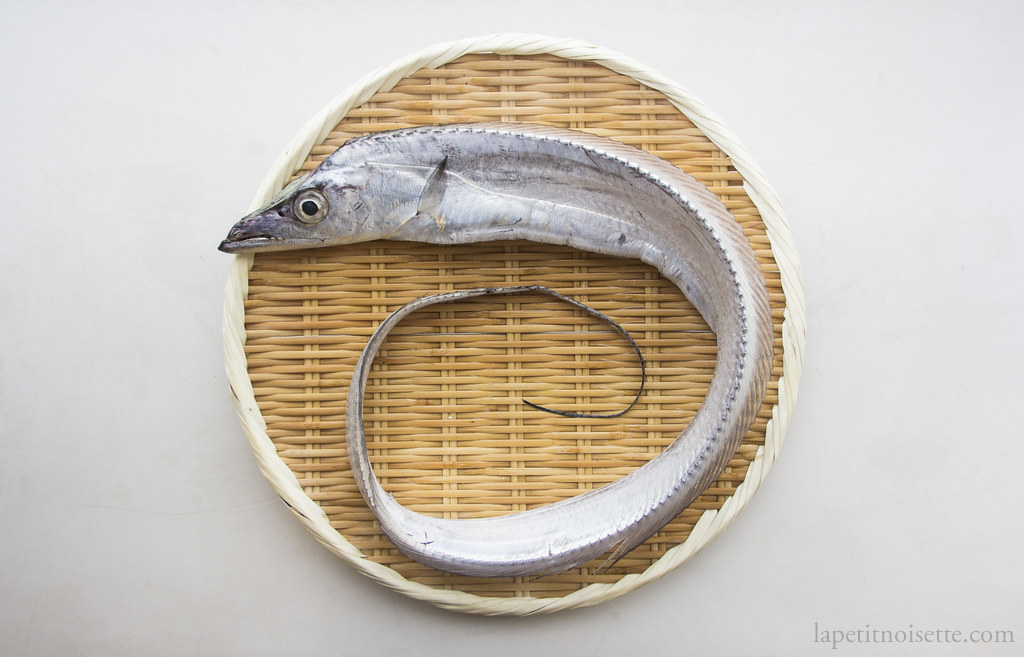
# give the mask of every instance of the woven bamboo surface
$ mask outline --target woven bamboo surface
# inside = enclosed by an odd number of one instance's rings
[[[364,423],[373,466],[385,489],[415,511],[455,518],[506,514],[563,499],[617,479],[651,459],[678,436],[701,403],[714,367],[715,337],[677,288],[647,264],[554,246],[512,241],[447,247],[396,242],[376,242],[340,247],[256,255],[250,272],[245,318],[247,368],[268,436],[306,494],[326,512],[332,526],[369,559],[390,568],[411,582],[489,597],[558,597],[597,582],[612,582],[643,571],[686,538],[704,510],[719,508],[734,492],[764,439],[782,372],[782,325],[786,299],[764,225],[731,160],[658,91],[595,63],[543,55],[470,54],[437,68],[420,70],[348,112],[295,173],[310,170],[349,138],[379,131],[423,125],[497,120],[532,122],[588,131],[640,147],[681,167],[718,195],[739,221],[754,247],[769,287],[776,328],[776,353],[772,379],[759,416],[719,480],[687,510],[613,567],[599,572],[600,560],[565,573],[537,578],[471,578],[443,573],[411,561],[391,546],[362,500],[349,471],[344,432],[345,401],[352,368],[374,327],[391,311],[417,297],[442,291],[490,285],[542,284],[584,302],[619,322],[637,340],[647,362],[648,383],[639,403],[627,415],[612,419],[565,418],[526,407],[523,398],[556,409],[606,413],[626,407],[638,389],[640,368],[631,346],[605,323],[543,294],[478,298],[424,309],[407,318],[384,343],[368,383]]]

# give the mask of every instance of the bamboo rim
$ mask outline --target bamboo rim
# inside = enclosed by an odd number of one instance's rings
[[[439,44],[424,49],[371,74],[332,101],[309,122],[278,159],[257,194],[252,207],[263,205],[295,173],[309,166],[310,155],[321,144],[329,143],[333,131],[347,114],[381,92],[385,92],[420,69],[434,69],[469,55],[552,56],[565,60],[592,63],[628,77],[660,93],[728,158],[742,180],[742,188],[760,215],[785,297],[781,322],[781,372],[777,379],[777,398],[764,429],[763,443],[749,462],[742,482],[718,508],[703,511],[684,540],[640,572],[624,574],[614,581],[595,581],[558,597],[500,597],[454,589],[451,584],[429,585],[404,577],[393,568],[369,558],[336,530],[322,507],[310,497],[293,470],[282,460],[257,403],[246,355],[246,311],[253,257],[236,255],[227,284],[224,321],[226,365],[239,416],[264,476],[321,543],[373,579],[406,595],[448,609],[472,613],[526,615],[592,605],[619,596],[667,573],[698,551],[723,530],[753,495],[778,453],[795,402],[803,351],[804,307],[799,266],[789,230],[774,192],[740,142],[707,108],[684,89],[638,63],[613,52],[574,40],[527,35],[506,34]]]

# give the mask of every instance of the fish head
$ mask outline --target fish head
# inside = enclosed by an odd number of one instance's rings
[[[235,224],[219,247],[222,252],[234,253],[308,248],[357,242],[386,237],[388,226],[393,225],[400,211],[393,190],[382,190],[382,179],[375,167],[366,163],[352,164],[329,159],[316,170],[290,183],[265,206],[247,215]]]

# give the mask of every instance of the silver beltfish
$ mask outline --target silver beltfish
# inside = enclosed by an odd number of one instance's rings
[[[351,140],[334,152],[314,171],[289,185],[269,205],[238,221],[219,248],[227,252],[293,249],[386,239],[445,244],[518,239],[569,246],[608,255],[634,257],[652,265],[682,290],[717,336],[716,368],[703,404],[680,436],[655,459],[611,484],[556,503],[509,515],[480,519],[442,519],[411,512],[383,490],[370,468],[361,419],[362,394],[369,366],[356,368],[349,399],[348,439],[350,458],[360,490],[392,542],[409,557],[438,569],[471,576],[535,575],[566,570],[608,553],[613,560],[642,543],[697,498],[721,474],[754,419],[765,394],[773,357],[773,328],[766,285],[755,256],[738,223],[716,196],[682,170],[644,151],[586,133],[529,124],[487,123],[416,128],[376,134]]]

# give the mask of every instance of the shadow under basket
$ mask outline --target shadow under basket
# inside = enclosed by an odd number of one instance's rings
[[[373,468],[385,489],[414,511],[449,518],[473,518],[512,513],[562,500],[612,482],[650,461],[677,437],[701,405],[715,365],[716,337],[680,291],[649,264],[564,247],[518,241],[446,246],[387,241],[236,257],[227,292],[225,331],[228,370],[242,421],[264,473],[284,500],[322,543],[361,571],[399,592],[451,610],[492,614],[530,614],[595,604],[634,589],[676,567],[717,535],[752,495],[778,452],[794,401],[803,347],[803,301],[795,252],[774,195],[736,140],[690,94],[633,61],[581,42],[523,35],[499,35],[427,48],[370,76],[315,116],[276,165],[255,202],[263,203],[288,180],[312,169],[351,137],[413,126],[501,120],[537,123],[587,131],[642,148],[680,167],[718,195],[739,222],[755,251],[768,286],[775,329],[775,354],[768,392],[756,420],[720,478],[674,520],[612,566],[601,569],[603,558],[564,573],[539,577],[472,578],[440,572],[404,557],[381,531],[352,479],[345,442],[345,406],[352,369],[374,328],[393,310],[425,294],[484,286],[543,285],[590,306],[616,321],[635,339],[646,361],[647,384],[636,406],[623,416],[608,419],[563,417],[529,407],[523,400],[565,411],[612,413],[629,405],[640,384],[640,364],[629,342],[606,323],[558,299],[540,293],[479,297],[415,311],[390,334],[376,359],[366,388],[365,427]]]

